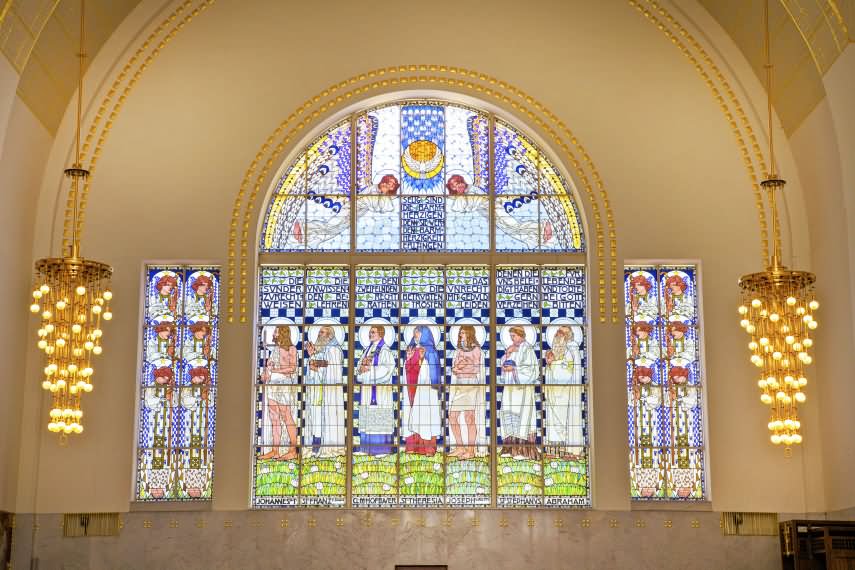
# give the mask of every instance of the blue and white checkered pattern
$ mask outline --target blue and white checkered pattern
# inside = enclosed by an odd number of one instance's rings
[[[355,310],[356,323],[362,323],[372,318],[383,318],[393,323],[398,321],[398,309],[388,308],[363,308],[357,307]]]
[[[260,313],[262,324],[267,321],[274,318],[287,318],[298,324],[302,323],[303,313],[302,309],[298,308],[261,308]]]
[[[402,308],[400,313],[403,324],[406,324],[408,319],[419,318],[429,318],[438,324],[441,323],[444,317],[444,313],[442,309],[432,308]]]
[[[538,309],[524,308],[515,308],[511,309],[499,309],[497,312],[497,323],[503,324],[513,319],[524,319],[528,321],[532,324],[538,324],[540,321],[540,312]]]
[[[333,319],[342,324],[348,324],[348,312],[346,309],[338,308],[309,308],[305,310],[305,323],[313,323],[319,320],[326,320]]]
[[[490,312],[488,308],[475,309],[469,308],[453,308],[446,310],[446,319],[448,324],[452,324],[459,319],[475,319],[484,324],[489,324]]]
[[[541,310],[541,319],[543,324],[548,324],[553,321],[558,319],[571,318],[578,321],[581,324],[584,320],[584,309],[558,308],[545,308]]]

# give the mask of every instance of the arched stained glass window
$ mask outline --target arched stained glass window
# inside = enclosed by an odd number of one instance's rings
[[[630,463],[631,497],[638,500],[705,500],[704,439],[702,397],[703,393],[700,354],[701,341],[697,281],[697,267],[690,265],[629,265],[625,268],[628,416]]]
[[[274,185],[260,234],[253,506],[260,507],[303,506],[405,507],[590,506],[587,412],[587,347],[585,246],[581,221],[569,183],[531,138],[492,113],[445,101],[423,99],[397,102],[359,111],[332,125],[283,168]]]

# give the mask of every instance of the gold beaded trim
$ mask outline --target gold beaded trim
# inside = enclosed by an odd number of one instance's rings
[[[769,255],[769,245],[766,216],[756,168],[752,158],[752,150],[761,175],[768,171],[761,149],[750,123],[735,92],[719,68],[703,47],[686,28],[679,23],[670,13],[655,0],[628,0],[629,4],[637,9],[649,22],[657,27],[685,56],[701,76],[711,91],[726,119],[736,140],[753,189],[761,233],[762,266],[766,266]],[[699,55],[702,63],[698,59],[680,38],[684,38]],[[672,31],[658,18],[656,13],[677,31]],[[751,152],[746,143],[742,127],[751,143]],[[733,107],[733,112],[722,94],[722,89]],[[646,2],[650,9],[642,7],[642,1]],[[713,77],[720,83],[721,89],[714,83]],[[774,239],[780,240],[780,229]]]
[[[199,14],[215,2],[215,0],[202,0],[192,11],[193,0],[187,0],[181,4],[154,29],[127,62],[115,79],[101,103],[91,124],[81,149],[81,164],[85,161],[101,121],[108,116],[98,135],[88,168],[90,175],[84,183],[80,198],[77,233],[81,237],[84,224],[88,196],[92,178],[102,151],[113,125],[129,95],[145,71],[174,37]],[[63,234],[63,251],[67,249],[70,242],[75,196],[70,189],[64,217]],[[121,85],[130,74],[132,67],[140,62],[117,99],[113,100]],[[177,20],[179,21],[157,42],[159,36]],[[144,54],[157,41],[153,50],[143,59]],[[180,15],[186,11],[190,11],[182,19]],[[107,116],[107,110],[112,102],[112,108]]]

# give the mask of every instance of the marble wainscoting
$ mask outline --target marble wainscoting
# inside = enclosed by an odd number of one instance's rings
[[[223,569],[394,569],[395,564],[447,564],[450,570],[512,569],[731,569],[770,570],[780,568],[778,538],[722,536],[718,512],[648,511],[623,512],[532,510],[403,510],[385,511],[363,510],[283,510],[275,511],[142,512],[122,513],[119,537],[62,538],[62,514],[17,515],[13,559],[14,569]]]

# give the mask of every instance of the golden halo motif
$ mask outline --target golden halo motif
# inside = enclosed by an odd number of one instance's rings
[[[419,179],[428,179],[434,177],[442,170],[443,162],[443,156],[436,143],[426,140],[417,140],[409,144],[402,155],[402,165],[404,169],[411,177]]]

